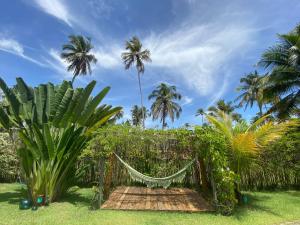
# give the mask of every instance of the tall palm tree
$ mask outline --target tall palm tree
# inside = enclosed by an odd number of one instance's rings
[[[80,35],[70,35],[69,38],[69,43],[63,45],[62,50],[63,48],[63,52],[61,54],[61,58],[65,60],[68,64],[67,70],[69,71],[73,71],[73,75],[72,82],[73,83],[75,79],[78,75],[86,75],[87,73],[91,74],[92,72],[91,67],[91,63],[96,63],[97,61],[96,57],[92,54],[89,52],[93,49],[93,45],[91,43],[91,39],[89,38],[84,37]]]
[[[263,96],[263,92],[265,85],[265,80],[266,80],[264,76],[260,76],[256,70],[254,73],[251,73],[240,79],[240,83],[243,84],[237,88],[238,91],[242,91],[243,93],[236,98],[235,101],[239,101],[239,106],[241,107],[245,102],[245,111],[247,108],[249,104],[252,109],[254,102],[258,103],[257,104],[259,109],[259,113],[261,117],[263,113],[262,111],[262,107],[264,102]]]
[[[162,129],[163,129],[167,126],[166,119],[168,115],[173,123],[175,118],[177,118],[178,119],[182,110],[179,104],[174,101],[177,100],[181,100],[181,96],[177,91],[175,86],[170,86],[164,83],[162,83],[149,95],[148,100],[154,99],[154,101],[151,107],[151,111],[153,119],[154,120],[161,118],[160,119],[162,123]]]
[[[131,110],[132,124],[132,125],[136,126],[140,126],[143,125],[143,119],[147,117],[147,110],[144,106],[143,109],[140,107],[136,105],[134,105]]]
[[[217,116],[220,110],[227,114],[231,115],[234,121],[239,122],[241,119],[242,118],[240,114],[233,111],[237,108],[235,107],[231,101],[226,102],[222,99],[218,100],[220,101],[217,101],[215,106],[210,106],[208,109],[208,115],[212,116],[217,117]]]
[[[265,98],[270,100],[275,99],[279,96],[280,98],[278,102],[274,103],[268,112],[275,112],[279,118],[283,119],[288,117],[292,115],[299,114],[300,110],[300,24],[294,30],[287,34],[282,35],[278,35],[280,42],[274,46],[265,51],[262,56],[259,65],[260,65],[269,70],[268,81],[264,93]]]
[[[142,44],[139,39],[135,36],[133,38],[128,41],[126,41],[125,49],[129,51],[127,51],[122,53],[121,57],[125,65],[125,70],[129,69],[133,65],[137,66],[136,67],[138,78],[139,87],[140,95],[141,107],[142,111],[144,109],[143,102],[143,98],[142,91],[140,75],[144,73],[145,69],[144,62],[151,62],[150,53],[151,52],[147,49],[143,50],[142,48]],[[142,122],[144,128],[145,126],[145,117],[142,117]],[[142,113],[143,116],[145,115],[145,113]]]
[[[205,112],[204,109],[200,108],[196,111],[196,116],[201,116],[202,118],[202,125],[204,122],[204,116]]]

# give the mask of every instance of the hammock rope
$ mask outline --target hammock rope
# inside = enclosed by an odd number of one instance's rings
[[[182,182],[186,174],[186,172],[193,163],[194,163],[195,159],[194,159],[187,164],[187,165],[177,172],[169,176],[160,178],[151,177],[143,174],[139,172],[132,167],[124,161],[115,153],[114,153],[117,159],[124,165],[128,172],[132,180],[140,182],[147,185],[147,187],[151,188],[156,187],[162,187],[166,189],[167,188],[174,182],[178,182],[178,183]]]

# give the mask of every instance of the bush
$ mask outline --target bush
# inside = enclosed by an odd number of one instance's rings
[[[2,132],[0,132],[0,181],[5,182],[12,182],[17,180],[18,172],[18,164],[19,164],[15,148],[13,144],[13,142],[8,133]]]
[[[229,169],[229,163],[227,154],[228,152],[228,146],[226,142],[225,137],[212,128],[210,127],[203,127],[205,128],[198,127],[195,131],[197,139],[195,143],[198,149],[198,154],[203,157],[205,162],[208,174],[209,179],[212,187],[214,204],[219,212],[225,215],[231,214],[237,204],[237,200],[235,194],[235,184],[237,183],[238,179],[237,175]]]

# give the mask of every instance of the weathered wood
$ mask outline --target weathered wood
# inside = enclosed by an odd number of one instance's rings
[[[141,187],[126,187],[122,186],[117,188],[116,190],[112,192],[108,200],[102,205],[101,209],[111,209],[134,210],[147,210],[170,211],[188,211],[186,212],[211,211],[212,208],[203,197],[193,190],[185,188],[175,188],[165,189],[159,188],[153,189]]]

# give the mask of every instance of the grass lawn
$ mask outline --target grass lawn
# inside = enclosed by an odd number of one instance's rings
[[[53,203],[48,207],[39,208],[37,211],[25,210],[26,211],[19,210],[18,205],[20,197],[20,186],[16,184],[0,184],[0,224],[10,225],[17,224],[55,224],[59,225],[76,224],[90,224],[113,225],[197,225],[214,224],[227,225],[242,224],[257,225],[278,224],[285,221],[293,221],[300,220],[300,191],[261,192],[257,192],[249,193],[250,199],[249,205],[240,207],[236,211],[233,216],[226,217],[212,213],[185,213],[163,212],[118,211],[106,210],[90,211],[89,206],[92,193],[90,189],[80,189],[79,191],[69,195],[59,203]]]

